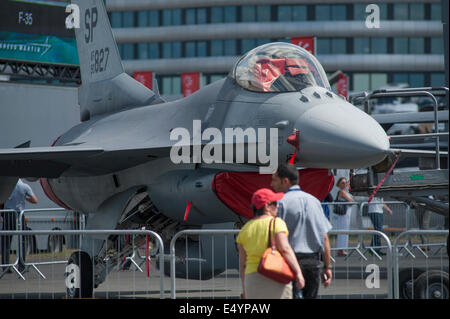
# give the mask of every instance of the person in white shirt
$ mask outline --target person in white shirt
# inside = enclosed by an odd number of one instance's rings
[[[368,215],[372,222],[374,229],[378,231],[383,231],[383,208],[390,215],[392,215],[392,210],[384,203],[383,198],[374,197],[368,205]],[[381,239],[379,235],[374,235],[372,239],[371,245],[377,254],[382,255],[386,255],[381,252]]]

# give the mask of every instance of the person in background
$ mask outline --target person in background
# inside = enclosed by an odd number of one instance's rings
[[[392,210],[383,202],[383,198],[374,197],[368,205],[368,215],[372,222],[374,229],[378,231],[383,231],[383,209],[385,209],[388,214],[392,216]],[[375,251],[379,255],[385,255],[385,253],[381,252],[381,239],[379,235],[373,235],[371,245]]]
[[[243,291],[242,295],[243,299],[292,299],[292,283],[286,284],[280,283],[264,276],[260,274],[257,270],[262,254],[268,246],[269,234],[269,227],[270,221],[277,215],[278,201],[283,197],[284,193],[274,193],[271,189],[263,188],[255,192],[252,197],[251,201],[254,214],[254,218],[247,222],[240,231],[236,241],[237,241],[240,260],[240,271]],[[286,225],[282,219],[276,217],[275,232],[274,236],[277,250],[281,253],[295,275],[297,289],[302,289],[305,283],[302,272],[292,249],[288,241],[288,231]]]
[[[336,201],[354,202],[352,196],[347,192],[348,182],[345,177],[340,177],[337,182],[336,185],[339,189],[336,197]],[[346,205],[346,214],[337,216],[337,225],[336,230],[348,230],[350,227],[351,216],[352,206],[350,205]],[[339,248],[337,255],[340,256],[348,256],[345,250],[348,246],[348,234],[338,234],[337,237],[337,248]]]
[[[29,185],[24,183],[21,179],[19,179],[13,191],[8,199],[4,205],[4,210],[15,210],[18,214],[25,209],[25,202],[27,201],[33,204],[37,204],[38,200],[34,193]],[[2,260],[2,264],[10,264],[10,256],[11,236],[1,236],[1,244]],[[16,230],[16,215],[9,213],[4,213],[3,216],[3,230]],[[19,264],[19,271],[23,271],[25,268],[23,264]],[[11,272],[8,266],[4,271]],[[22,251],[25,251],[23,245],[22,247]],[[24,223],[24,220],[21,222]],[[22,257],[25,259],[25,256]]]
[[[430,228],[430,223],[432,211],[428,210],[423,206],[419,204],[415,207],[415,211],[414,211],[417,222],[418,228],[422,230],[429,230]],[[422,235],[420,235],[422,245],[421,249],[427,251],[429,250],[429,246],[427,246],[428,242],[426,236]],[[430,195],[429,194],[428,199],[434,200],[438,200],[437,196],[435,195]]]
[[[278,192],[284,192],[285,196],[280,202],[278,214],[286,223],[289,231],[289,242],[293,248],[305,278],[305,287],[300,292],[294,285],[293,294],[295,299],[313,299],[317,298],[321,280],[325,288],[328,287],[332,279],[330,246],[327,232],[331,230],[332,226],[325,216],[320,201],[312,195],[305,192],[300,189],[298,172],[294,165],[279,164],[277,171],[272,176],[272,181],[271,185],[274,190]],[[324,264],[322,271],[320,268],[320,260],[321,256]]]

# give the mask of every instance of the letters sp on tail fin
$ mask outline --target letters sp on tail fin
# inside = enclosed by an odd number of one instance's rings
[[[125,73],[123,67],[116,42],[113,35],[103,0],[71,0],[72,4],[77,6],[79,10],[80,20],[79,28],[75,28],[75,33],[80,66],[82,85],[79,89],[78,94],[80,109],[80,116],[82,121],[89,120],[92,116],[119,111],[125,109],[164,102],[160,97]]]

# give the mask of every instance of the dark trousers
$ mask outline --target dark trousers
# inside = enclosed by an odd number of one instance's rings
[[[296,253],[296,256],[302,271],[305,281],[305,287],[300,290],[296,287],[296,283],[293,281],[293,295],[294,299],[316,299],[318,294],[320,283],[320,253],[308,254]]]
[[[4,236],[0,236],[0,243],[2,259],[1,260],[1,264],[10,264],[10,255],[12,236],[2,235]],[[6,231],[6,230],[10,230],[14,231],[17,230],[16,217],[16,213],[5,212],[1,214],[3,218],[3,224],[2,229]],[[21,249],[23,253],[23,261],[25,261],[25,240],[22,241]],[[25,220],[23,217],[22,221],[22,225],[25,225]],[[18,253],[16,250],[16,255]],[[17,246],[15,249],[17,250]],[[20,262],[19,260],[19,264],[21,264]],[[16,239],[19,240],[19,238]]]
[[[374,228],[374,230],[381,231],[383,230],[383,214],[381,213],[370,213],[368,214],[373,224]],[[379,235],[374,235],[371,242],[371,245],[379,248],[375,248],[376,252],[380,250],[381,243],[381,239]]]
[[[1,249],[2,259],[1,264],[9,264],[10,262],[10,248],[11,244],[12,236],[7,235],[9,236],[3,235],[5,236],[1,236]],[[2,230],[16,230],[16,214],[11,212],[4,212],[3,214],[2,212],[3,221],[3,225]]]

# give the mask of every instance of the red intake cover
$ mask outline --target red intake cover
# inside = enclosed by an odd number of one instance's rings
[[[251,198],[253,193],[260,188],[271,188],[271,174],[262,174],[251,172],[224,172],[216,175],[212,183],[212,187],[219,199],[234,212],[243,217],[248,219],[253,218],[253,212],[251,208]],[[328,169],[311,169],[299,170],[300,187],[304,191],[311,194],[322,201],[331,190],[334,184],[334,175],[328,176]]]

